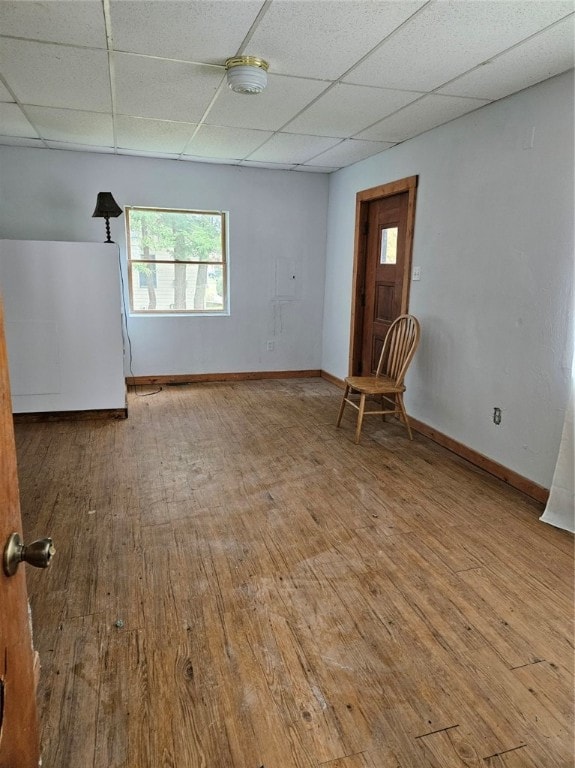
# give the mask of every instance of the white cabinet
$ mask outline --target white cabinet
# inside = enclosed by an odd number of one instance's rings
[[[123,350],[121,296],[117,245],[113,244],[0,240],[0,294],[4,302],[6,335],[14,413],[27,413],[122,409],[126,408],[126,392],[123,365]]]

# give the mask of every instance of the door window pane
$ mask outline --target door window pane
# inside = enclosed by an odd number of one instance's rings
[[[388,227],[381,230],[381,245],[380,264],[396,264],[397,256],[397,247],[398,227]]]

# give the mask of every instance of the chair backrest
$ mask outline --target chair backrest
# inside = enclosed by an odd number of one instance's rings
[[[389,376],[398,386],[402,385],[406,372],[418,346],[420,335],[420,326],[418,321],[414,316],[406,314],[400,316],[393,321],[386,335],[379,361],[376,376]]]

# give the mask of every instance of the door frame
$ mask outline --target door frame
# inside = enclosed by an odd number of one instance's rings
[[[404,268],[401,302],[401,314],[406,313],[409,305],[410,280],[412,259],[416,195],[419,176],[416,175],[360,191],[356,195],[356,204],[352,293],[349,365],[349,375],[356,375],[359,370],[361,357],[363,326],[363,299],[367,251],[367,226],[369,205],[373,201],[403,193],[408,193],[407,223]]]

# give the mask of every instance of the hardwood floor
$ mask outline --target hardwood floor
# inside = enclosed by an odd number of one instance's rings
[[[573,764],[573,537],[537,521],[542,507],[421,436],[409,442],[402,425],[372,419],[365,424],[360,446],[353,443],[354,420],[346,417],[339,431],[335,427],[341,391],[322,379],[172,385],[151,396],[130,394],[128,421],[18,424],[17,439],[25,538],[51,534],[58,552],[48,572],[27,571],[37,647],[41,657],[40,707],[44,764],[49,768],[372,768],[567,768]]]

